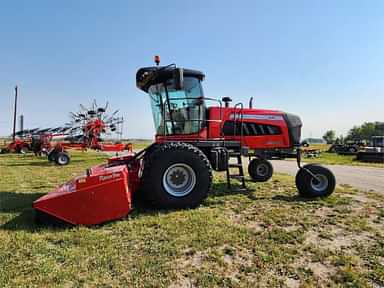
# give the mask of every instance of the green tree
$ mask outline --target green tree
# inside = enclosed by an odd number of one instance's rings
[[[323,139],[328,143],[326,144],[333,144],[335,142],[336,138],[336,132],[333,130],[329,130],[323,135]]]
[[[341,135],[340,136],[336,138],[335,143],[338,144],[344,144],[344,137],[345,136]]]
[[[355,126],[351,129],[350,129],[346,138],[348,140],[370,140],[372,136],[384,136],[384,122],[366,122],[359,126]]]

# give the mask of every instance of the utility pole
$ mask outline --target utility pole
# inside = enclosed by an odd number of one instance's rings
[[[13,141],[15,141],[16,127],[16,123],[17,107],[17,102],[18,92],[18,88],[19,87],[15,86],[15,94],[14,109],[13,126]]]

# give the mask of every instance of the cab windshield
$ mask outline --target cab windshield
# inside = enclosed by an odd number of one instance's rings
[[[183,90],[176,90],[173,78],[167,80],[166,82],[150,86],[148,92],[151,100],[151,104],[155,128],[158,135],[189,134],[198,133],[204,125],[205,115],[205,107],[202,99],[203,95],[202,87],[199,79],[192,77],[184,77]]]

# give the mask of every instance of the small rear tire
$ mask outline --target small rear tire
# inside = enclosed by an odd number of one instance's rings
[[[265,182],[269,180],[272,177],[273,173],[273,167],[270,161],[263,159],[255,158],[250,161],[250,162],[248,166],[248,172],[252,180],[256,182]]]
[[[70,160],[70,158],[68,154],[64,152],[59,152],[59,154],[58,152],[55,160],[56,164],[61,165],[59,166],[64,166],[69,164]]]
[[[328,169],[322,166],[315,164],[307,164],[300,169],[296,175],[296,184],[298,191],[301,196],[309,198],[322,197],[326,197],[330,195],[334,192],[336,181],[334,174]],[[318,178],[315,178],[306,170],[308,170]]]

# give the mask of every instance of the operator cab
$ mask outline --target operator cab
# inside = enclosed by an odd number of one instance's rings
[[[149,94],[150,98],[156,134],[161,136],[172,135],[187,135],[199,133],[206,125],[206,106],[204,100],[204,95],[201,83],[204,78],[204,74],[200,71],[178,68],[174,64],[166,66],[148,67],[139,69],[136,76],[137,87]]]

